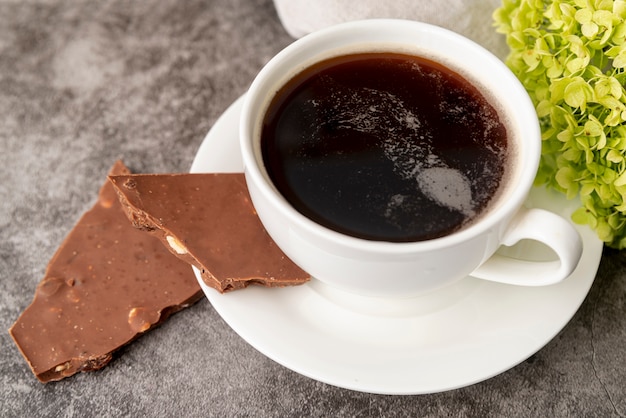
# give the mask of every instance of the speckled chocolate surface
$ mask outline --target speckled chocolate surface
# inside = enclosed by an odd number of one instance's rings
[[[164,321],[172,314],[193,304],[203,296],[199,285],[186,262],[170,256],[169,251],[154,238],[134,228],[127,219],[113,186],[108,180],[104,180],[96,202],[78,221],[65,238],[48,264],[44,278],[37,286],[32,301],[8,331],[37,378],[43,382],[57,381],[80,372],[98,370],[107,365],[120,348]],[[118,160],[108,174],[113,175],[125,175],[131,172]]]
[[[202,140],[221,113],[243,93],[265,61],[292,41],[281,25],[270,0],[156,1],[4,1],[0,1],[0,308],[0,393],[1,415],[71,417],[96,416],[478,416],[626,416],[626,257],[623,252],[605,251],[592,291],[570,323],[536,355],[494,378],[466,388],[423,396],[380,396],[339,389],[296,374],[263,356],[232,331],[204,299],[123,349],[123,353],[102,370],[43,385],[35,379],[6,331],[30,302],[47,263],[78,218],[95,203],[94,195],[113,162],[121,157],[134,172],[187,172]]]
[[[140,230],[157,238],[170,253],[198,269],[205,284],[221,293],[242,289],[251,284],[269,287],[279,287],[302,284],[310,280],[310,275],[292,262],[272,240],[260,221],[252,204],[243,173],[174,173],[170,174],[126,174],[109,176],[130,223]]]

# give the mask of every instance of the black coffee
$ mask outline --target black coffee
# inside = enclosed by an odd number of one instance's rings
[[[272,99],[264,119],[261,136],[262,153],[265,166],[273,182],[288,201],[302,214],[327,227],[362,239],[399,242],[419,241],[444,236],[458,230],[481,213],[497,193],[508,162],[506,129],[495,110],[474,86],[457,74],[441,65],[420,57],[391,53],[366,53],[336,57],[317,64],[294,77]]]

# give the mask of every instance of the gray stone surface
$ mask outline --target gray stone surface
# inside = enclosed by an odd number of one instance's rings
[[[418,396],[381,396],[340,389],[303,377],[277,364],[255,351],[225,324],[205,299],[167,322],[122,350],[108,368],[43,386],[35,379],[6,331],[32,299],[33,292],[58,244],[83,212],[90,207],[109,167],[120,156],[135,172],[186,172],[203,138],[222,111],[245,90],[262,64],[293,40],[283,31],[270,0],[156,1],[0,1],[0,330],[0,416],[51,417],[118,416],[495,416],[622,416],[626,415],[626,259],[625,253],[606,250],[593,288],[577,314],[561,333],[538,353],[505,373],[473,386],[437,394]]]

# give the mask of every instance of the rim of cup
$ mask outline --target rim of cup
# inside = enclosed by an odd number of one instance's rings
[[[453,246],[495,227],[503,218],[513,215],[522,206],[533,183],[538,167],[541,150],[541,140],[539,124],[534,106],[522,84],[501,60],[483,47],[466,37],[441,27],[421,22],[397,19],[369,19],[338,24],[309,34],[295,41],[276,54],[261,70],[252,83],[245,97],[240,123],[240,142],[246,180],[253,183],[280,214],[312,235],[357,249],[382,253],[405,254]],[[491,80],[492,85],[507,85],[507,98],[496,95],[495,99],[505,107],[507,117],[513,117],[506,124],[508,128],[512,127],[518,134],[514,174],[507,181],[512,182],[498,199],[494,207],[486,209],[488,216],[481,215],[469,225],[446,236],[423,241],[407,242],[395,242],[368,240],[344,234],[319,224],[297,211],[276,188],[265,171],[257,137],[260,123],[268,103],[279,88],[302,70],[323,59],[352,52],[395,50],[400,53],[403,46],[408,48],[406,53],[420,56],[415,50],[427,44],[426,49],[435,50],[441,42],[462,49],[464,54],[475,54],[474,58],[490,74],[497,74],[498,80]],[[433,52],[434,56],[423,55],[448,67],[445,61],[440,59],[437,52]],[[386,40],[398,37],[400,32],[406,32],[406,40]],[[420,36],[419,44],[411,44],[411,37]],[[459,72],[459,64],[450,69]],[[477,86],[482,93],[486,93],[483,87]],[[469,83],[475,84],[470,76]]]

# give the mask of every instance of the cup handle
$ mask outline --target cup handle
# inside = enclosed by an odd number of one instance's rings
[[[502,245],[511,246],[524,239],[534,240],[543,243],[553,250],[558,259],[553,261],[532,261],[513,258],[496,253],[474,271],[471,276],[481,279],[515,285],[532,286],[542,286],[557,283],[569,276],[577,266],[582,254],[582,242],[578,233],[571,223],[560,216],[546,210],[534,208],[530,209],[522,208],[516,215],[506,232],[502,241]]]

